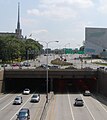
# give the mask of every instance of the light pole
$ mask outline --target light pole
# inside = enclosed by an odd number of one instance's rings
[[[46,66],[47,64],[46,71],[46,103],[48,103],[48,44],[54,42],[60,42],[58,41],[48,41],[50,42],[43,41],[39,41],[42,42],[46,43],[46,49],[47,47],[46,52]]]

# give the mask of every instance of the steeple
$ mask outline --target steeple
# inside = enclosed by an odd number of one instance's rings
[[[20,3],[18,3],[18,16],[17,27],[18,31],[20,28]]]
[[[18,3],[18,16],[17,27],[15,31],[17,38],[22,38],[22,30],[20,28],[20,3]]]

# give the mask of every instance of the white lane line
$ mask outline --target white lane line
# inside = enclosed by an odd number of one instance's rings
[[[100,103],[102,102],[99,102],[96,98],[96,101],[102,108],[106,113],[107,111],[107,109],[103,107],[104,106]]]
[[[11,101],[7,104],[1,109],[0,110],[1,111],[7,107],[7,106],[13,102],[13,100]],[[20,95],[20,94],[19,93],[19,95]]]
[[[1,100],[8,96],[9,95],[11,94],[8,94],[3,97],[1,98],[0,99]]]
[[[23,108],[23,105],[24,107],[26,103],[30,100],[32,95],[30,95],[30,96],[26,102],[20,107],[20,109],[19,108],[15,114],[14,114],[10,120],[12,120],[20,110],[22,108]]]
[[[95,119],[89,108],[86,103],[84,99],[81,94],[80,95],[84,102],[86,107],[90,114],[93,119],[94,120],[95,120]]]
[[[74,116],[71,103],[70,101],[70,97],[68,93],[68,98],[70,109],[72,117],[73,120],[74,120]]]

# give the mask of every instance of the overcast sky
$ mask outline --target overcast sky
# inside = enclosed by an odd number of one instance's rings
[[[37,40],[40,41],[46,41],[46,42],[59,40],[59,43],[49,43],[49,47],[54,48],[60,48],[69,47],[73,48],[78,47],[82,44],[85,39],[85,27],[107,27],[107,0],[0,0],[0,32],[14,32],[17,24],[17,10],[18,2],[20,2],[20,14],[21,20],[20,18],[21,24],[21,28],[23,31],[23,35],[28,37],[32,32],[32,38]],[[41,42],[41,44],[43,44],[46,48],[46,44]]]

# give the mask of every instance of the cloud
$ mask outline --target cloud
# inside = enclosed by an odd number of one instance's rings
[[[66,4],[69,5],[77,5],[79,7],[84,7],[85,8],[90,7],[94,5],[92,0],[41,0],[41,3],[44,4],[52,5],[53,4],[57,5],[61,4],[66,5]]]
[[[70,8],[65,7],[61,7],[51,6],[53,7],[49,7],[48,9],[43,10],[43,11],[38,9],[34,9],[28,10],[28,14],[38,16],[45,16],[46,18],[46,16],[51,18],[54,19],[63,19],[74,18],[76,16],[76,12],[74,11]]]
[[[22,18],[22,20],[21,20],[24,26],[25,25],[31,25],[36,21],[34,19],[30,19]]]
[[[30,15],[40,16],[42,17],[44,16],[50,18],[59,20],[57,19],[59,19],[63,20],[71,18],[76,18],[76,17],[78,13],[79,12],[75,9],[78,8],[88,8],[93,6],[94,5],[92,1],[90,0],[40,0],[40,2],[38,6],[38,8],[34,9],[30,9],[26,12]]]
[[[42,33],[48,33],[48,30],[44,29],[42,29],[38,30],[32,31],[32,34],[42,34],[40,33],[44,34]]]

